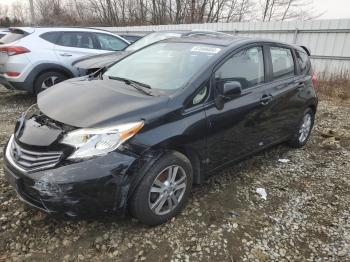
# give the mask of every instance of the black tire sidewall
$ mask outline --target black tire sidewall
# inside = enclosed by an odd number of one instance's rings
[[[63,81],[69,78],[61,72],[53,71],[48,71],[50,72],[46,72],[39,75],[35,81],[34,86],[34,90],[35,94],[39,94],[40,92],[44,91],[41,86],[44,81],[45,80],[49,77],[52,76],[56,76],[59,78],[59,82],[58,83]]]
[[[298,148],[303,147],[308,141],[311,134],[312,129],[314,124],[315,117],[315,113],[314,112],[311,108],[307,108],[304,112],[298,123],[297,127],[294,134],[289,142],[289,144],[291,147]],[[306,139],[302,142],[300,142],[299,137],[300,136],[299,131],[303,122],[305,115],[308,115],[306,114],[310,114],[311,118],[311,125],[310,130]]]
[[[148,225],[152,226],[161,224],[167,221],[178,214],[186,204],[189,197],[192,186],[193,176],[192,167],[190,162],[188,158],[184,155],[176,151],[170,151],[164,155],[149,169],[144,177],[136,189],[130,200],[129,205],[129,209],[132,215],[136,218],[141,222]],[[186,190],[180,202],[176,208],[169,213],[164,215],[157,215],[150,209],[149,204],[149,192],[154,180],[159,173],[167,167],[172,165],[177,165],[181,166],[184,170],[186,174],[187,178],[187,185]]]

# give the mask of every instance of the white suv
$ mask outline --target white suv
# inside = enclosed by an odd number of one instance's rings
[[[21,27],[17,28],[10,28],[10,33],[0,39],[0,83],[10,89],[24,90],[36,94],[49,87],[61,81],[78,75],[77,69],[72,66],[72,62],[83,56],[122,50],[130,44],[128,41],[112,33],[101,30],[85,28],[46,28]]]

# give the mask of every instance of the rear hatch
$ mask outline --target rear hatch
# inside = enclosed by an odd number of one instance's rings
[[[22,39],[28,35],[34,32],[34,28],[11,28],[9,29],[10,33],[9,33],[0,39],[0,72],[3,72],[4,66],[7,62],[11,53],[10,54],[7,48],[12,46],[16,46],[20,41]]]

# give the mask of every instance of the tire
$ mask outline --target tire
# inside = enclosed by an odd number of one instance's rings
[[[129,208],[131,215],[146,225],[155,226],[166,222],[179,213],[185,205],[188,199],[192,186],[193,177],[192,166],[189,159],[184,155],[176,151],[172,151],[167,153],[162,157],[151,167],[134,192],[129,203]],[[176,190],[176,185],[174,182],[169,185],[169,168],[175,173],[174,179],[179,188],[185,183],[185,187]],[[178,204],[174,201],[174,197],[178,200]],[[151,187],[153,191],[155,190],[158,192],[151,192]],[[157,200],[159,204],[157,205]]]
[[[35,94],[37,94],[45,90],[53,85],[68,79],[68,77],[60,72],[56,71],[48,71],[50,72],[46,72],[39,75],[35,81],[34,86],[34,90]]]
[[[314,111],[310,108],[309,108],[304,111],[304,113],[302,117],[299,121],[298,126],[292,137],[288,142],[288,145],[293,148],[300,148],[304,146],[307,142],[309,138],[313,127],[315,115]],[[304,122],[308,120],[310,121],[307,125],[306,122]],[[306,132],[306,128],[309,130]],[[305,131],[303,134],[303,137],[302,134],[303,131]]]

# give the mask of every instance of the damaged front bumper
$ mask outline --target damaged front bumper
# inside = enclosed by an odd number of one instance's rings
[[[106,155],[79,162],[74,162],[64,161],[57,166],[49,169],[31,172],[25,172],[16,168],[9,152],[9,146],[7,145],[4,150],[4,172],[6,177],[9,182],[15,189],[21,199],[30,205],[51,214],[65,214],[69,216],[75,216],[101,214],[101,212],[114,212],[125,208],[129,190],[133,178],[134,166],[138,164],[138,157],[133,154],[129,154],[115,151]]]

